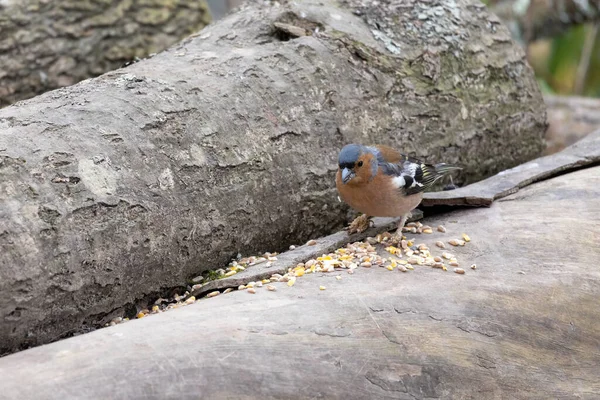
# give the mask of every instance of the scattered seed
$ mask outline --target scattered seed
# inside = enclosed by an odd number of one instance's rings
[[[454,268],[454,272],[458,274],[465,274],[465,271],[461,268]]]
[[[472,264],[470,268],[474,270],[476,270],[477,266],[476,268],[476,264],[473,264],[473,266]]]
[[[408,265],[403,266],[409,270],[414,270],[414,267],[413,266],[408,264]]]
[[[336,280],[341,280],[342,278],[339,274],[337,277],[336,275]]]
[[[525,272],[521,271],[519,271],[516,273],[523,275],[525,275]]]
[[[228,288],[224,290],[223,294],[226,294],[231,292],[235,289],[231,288]]]
[[[401,256],[401,250],[396,247],[392,246],[388,246],[390,247],[386,247],[385,250],[389,252],[391,254],[395,255],[400,254]]]
[[[443,249],[445,249],[445,245],[444,243],[440,241],[436,241],[435,245],[440,248]]]
[[[442,269],[444,268],[444,264],[440,262],[436,262],[433,266],[433,268],[437,268]]]
[[[256,289],[252,288],[247,289],[247,292],[251,294],[255,294],[256,293]]]
[[[410,264],[420,264],[423,262],[417,257],[411,257],[406,261]]]
[[[435,256],[434,259],[435,262],[442,262],[442,258],[438,256]]]
[[[457,267],[459,266],[459,263],[456,261],[450,261],[449,264],[450,266]]]
[[[462,237],[465,242],[470,242],[471,240],[469,236],[465,233],[464,234],[463,232]]]
[[[294,285],[296,280],[296,278],[295,277],[291,277],[287,282],[287,285],[290,287]]]
[[[326,290],[326,287],[324,286],[319,286],[319,290]]]
[[[444,233],[446,233],[446,229],[443,225],[439,225],[437,228],[438,231]]]
[[[316,264],[317,261],[313,259],[311,259],[305,263],[305,267],[309,268]]]
[[[258,287],[262,287],[263,285],[264,284],[260,281],[258,282],[256,282],[255,286]]]
[[[152,308],[152,312],[156,313],[157,312],[158,312],[160,308],[159,307],[158,305],[154,305]]]
[[[294,245],[290,245],[289,248],[289,250],[293,250],[297,247]]]
[[[366,240],[369,244],[373,245],[379,242],[378,241],[376,238],[372,237],[367,237]]]
[[[246,285],[247,288],[252,288],[254,287],[256,283],[253,280],[252,282],[248,282]]]
[[[238,290],[245,290],[246,288],[246,286],[244,285],[240,285],[238,288]]]
[[[450,254],[452,253],[444,252],[442,255],[442,257],[445,259],[449,259],[447,260],[454,258],[454,255]]]
[[[402,272],[407,272],[408,270],[408,268],[402,265],[400,265],[399,267],[398,265],[398,270]]]
[[[424,228],[422,231],[422,233],[427,234],[432,234],[433,232],[434,231],[430,228]]]
[[[266,287],[268,291],[276,291],[276,287],[272,285],[267,285]]]
[[[456,239],[452,239],[447,242],[453,246],[459,246],[459,241]]]
[[[313,246],[317,244],[317,241],[315,240],[309,240],[307,243],[308,246]]]
[[[270,279],[263,279],[261,282],[264,284],[270,283],[271,282]]]
[[[372,265],[371,262],[363,262],[359,265],[362,267],[369,268],[371,268]]]
[[[139,312],[136,316],[136,318],[140,319],[145,317],[146,315],[145,313],[141,312]]]
[[[195,291],[199,289],[204,285],[201,284],[196,284],[192,286],[192,291]]]
[[[422,251],[425,250],[429,250],[429,248],[424,244],[420,244],[418,247],[418,249]]]
[[[388,269],[386,270],[393,271],[394,267],[392,265],[389,265],[385,268]]]
[[[208,298],[211,298],[219,295],[221,293],[218,291],[214,291],[209,293],[205,296]]]
[[[354,274],[354,269],[349,269],[348,272],[348,274]]]

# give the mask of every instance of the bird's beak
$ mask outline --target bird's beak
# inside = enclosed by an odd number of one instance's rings
[[[342,182],[345,184],[349,182],[354,176],[355,175],[353,171],[347,168],[344,168],[341,173],[342,177]]]

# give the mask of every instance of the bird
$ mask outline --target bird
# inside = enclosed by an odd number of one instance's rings
[[[350,224],[349,233],[361,232],[369,228],[370,217],[401,217],[398,224],[397,236],[402,237],[402,229],[412,212],[421,202],[424,191],[430,188],[440,179],[461,168],[459,166],[443,163],[433,165],[425,163],[416,158],[408,156],[390,147],[383,145],[364,145],[352,143],[344,146],[339,153],[336,177],[336,187],[340,198],[352,208],[364,214],[357,218]]]

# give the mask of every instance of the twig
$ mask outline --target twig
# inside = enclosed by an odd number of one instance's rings
[[[590,66],[591,57],[599,30],[599,24],[595,23],[587,33],[584,43],[580,60],[575,78],[574,90],[575,94],[579,95],[583,94]]]

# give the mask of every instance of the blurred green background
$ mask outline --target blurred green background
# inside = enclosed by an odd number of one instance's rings
[[[534,69],[540,85],[544,94],[575,95],[594,97],[600,97],[600,41],[597,27],[591,24],[573,27],[565,33],[552,39],[540,40],[529,45],[528,52],[529,62]],[[586,57],[582,57],[586,46],[592,51],[588,51],[589,63],[586,63]]]

